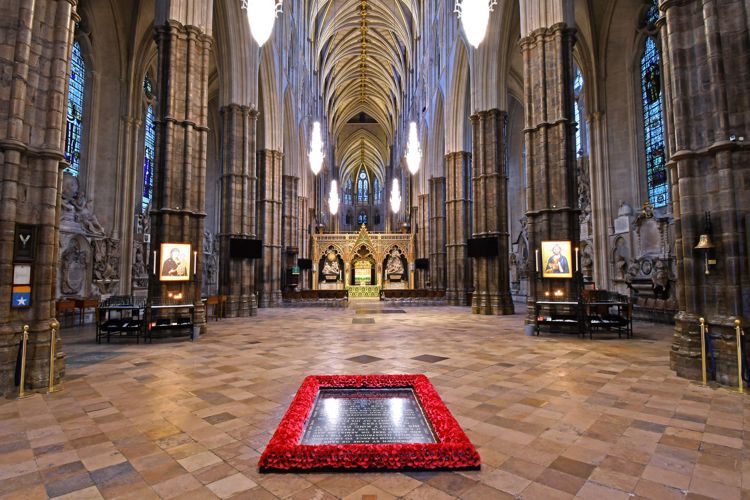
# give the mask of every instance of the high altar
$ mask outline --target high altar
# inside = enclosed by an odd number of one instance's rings
[[[400,289],[412,289],[414,285],[414,236],[410,234],[395,234],[369,233],[364,224],[358,233],[326,234],[315,234],[312,238],[312,254],[316,260],[313,267],[313,289],[348,289],[351,297],[362,296],[377,296],[381,288]]]

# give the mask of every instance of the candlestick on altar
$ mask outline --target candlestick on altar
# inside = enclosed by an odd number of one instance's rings
[[[197,272],[197,251],[194,251],[193,268],[193,270],[194,276]]]
[[[576,247],[575,249],[575,253],[576,271],[580,271],[580,265],[579,252],[579,248]]]
[[[157,256],[157,252],[155,249],[153,252],[153,260],[152,258],[153,266],[153,275],[155,276],[157,273],[157,262],[156,258]]]
[[[535,270],[538,274],[539,270],[539,251],[537,248],[535,251]]]

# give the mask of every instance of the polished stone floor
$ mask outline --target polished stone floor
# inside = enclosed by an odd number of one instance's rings
[[[195,342],[181,340],[149,344],[119,343],[95,345],[91,329],[64,331],[67,373],[63,392],[19,401],[0,401],[0,498],[266,498],[382,500],[392,498],[426,499],[579,498],[597,499],[750,498],[750,398],[724,389],[705,388],[677,377],[668,369],[670,327],[637,323],[632,341],[605,334],[591,341],[563,335],[523,336],[523,317],[473,317],[466,308],[382,308],[376,301],[338,310],[322,308],[262,310],[257,318],[210,323],[210,332]],[[423,373],[429,377],[478,449],[484,462],[480,472],[266,475],[257,473],[257,460],[305,375],[343,373]]]

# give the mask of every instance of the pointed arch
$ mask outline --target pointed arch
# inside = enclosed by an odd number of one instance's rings
[[[451,68],[447,76],[450,85],[447,91],[446,114],[448,118],[445,123],[445,153],[461,151],[466,150],[466,138],[471,136],[471,132],[468,128],[468,118],[471,112],[470,89],[471,78],[467,48],[462,39],[457,39],[453,51]]]

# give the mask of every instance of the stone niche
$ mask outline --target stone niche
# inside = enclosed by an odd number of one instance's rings
[[[92,201],[88,200],[84,192],[80,189],[78,179],[65,172],[63,180],[63,188],[61,204],[60,235],[60,255],[57,291],[58,298],[82,298],[106,296],[118,293],[120,280],[119,274],[121,251],[119,241],[107,236],[104,229],[96,217]]]

